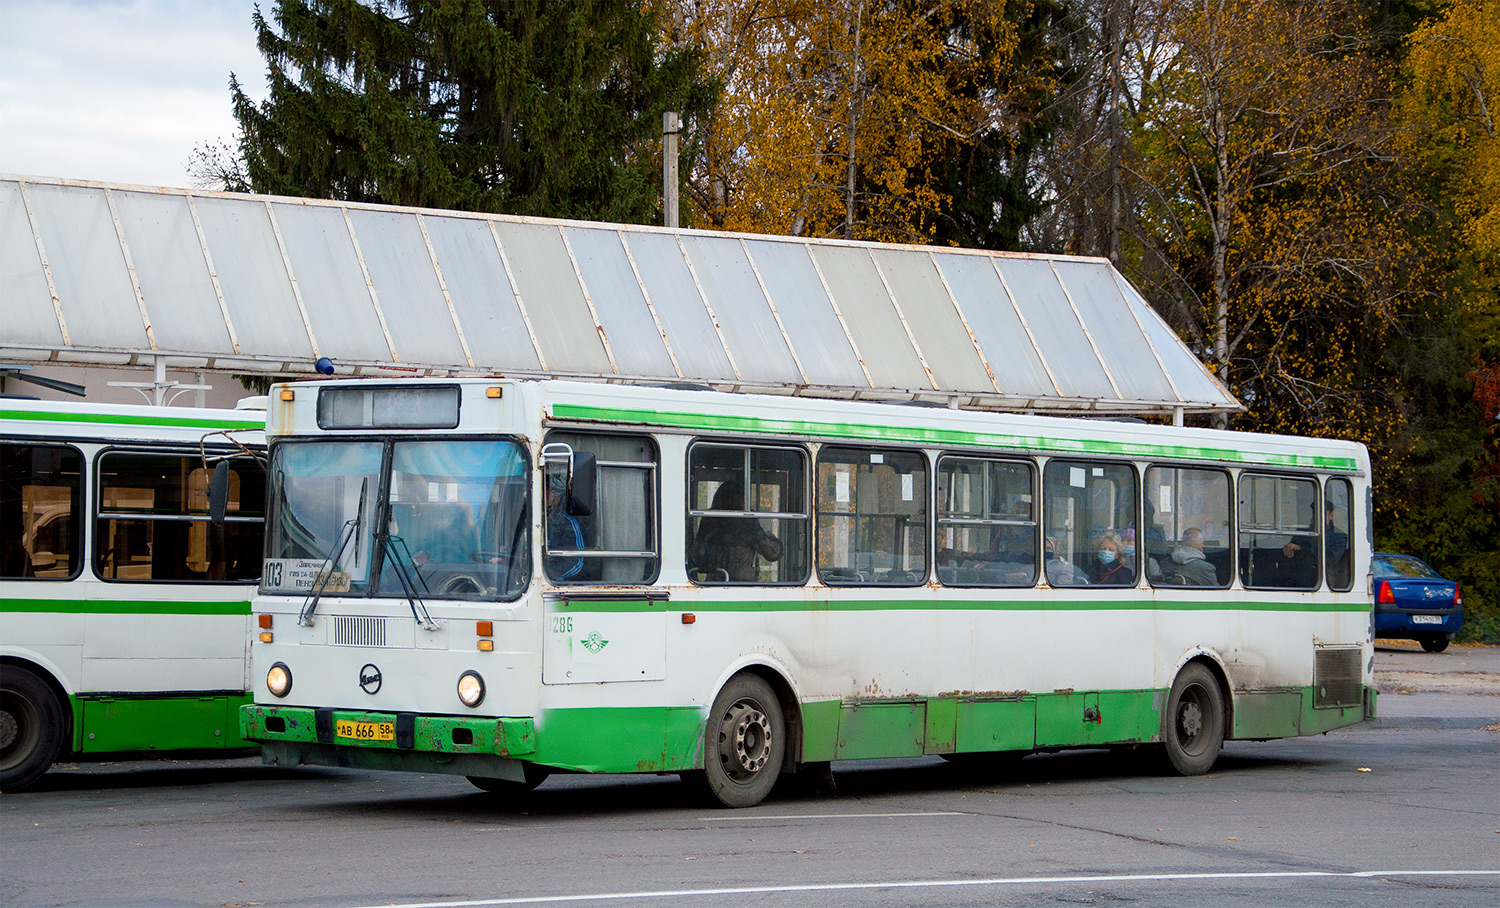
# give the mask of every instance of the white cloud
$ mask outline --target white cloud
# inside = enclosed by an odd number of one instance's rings
[[[235,133],[228,86],[231,71],[254,98],[264,97],[264,61],[255,46],[251,0],[3,0],[4,27],[0,29],[0,172],[152,185],[187,186],[186,163],[194,147],[208,141],[229,140]]]

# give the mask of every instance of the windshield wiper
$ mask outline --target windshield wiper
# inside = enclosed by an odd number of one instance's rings
[[[415,620],[424,630],[435,631],[439,626],[433,621],[417,588],[419,582],[423,591],[430,595],[430,589],[416,564],[404,539],[400,536],[388,534],[377,537],[377,544],[383,545],[385,552],[391,556],[390,561],[401,584]]]
[[[315,578],[313,586],[299,614],[298,625],[312,627],[314,614],[321,598],[332,578],[334,566],[340,563],[344,552],[362,524],[364,516],[368,478],[362,479],[359,500],[359,505],[355,516],[345,522],[334,551],[326,557]]]

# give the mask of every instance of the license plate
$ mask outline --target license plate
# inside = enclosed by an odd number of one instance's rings
[[[361,741],[371,741],[390,742],[394,741],[394,722],[369,722],[337,720],[335,724],[335,731],[336,737],[345,738]]]
[[[1431,615],[1414,615],[1410,617],[1413,624],[1442,624],[1444,620],[1443,616]]]

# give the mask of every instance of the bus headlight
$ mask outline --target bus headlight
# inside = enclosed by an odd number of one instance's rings
[[[269,669],[266,678],[267,689],[276,697],[283,698],[288,695],[292,687],[292,674],[289,668],[285,663],[277,662]]]
[[[473,708],[478,706],[483,701],[485,694],[485,685],[483,679],[477,672],[471,670],[463,673],[458,680],[457,690],[459,698],[464,705]]]

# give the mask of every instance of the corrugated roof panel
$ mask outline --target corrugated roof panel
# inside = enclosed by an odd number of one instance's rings
[[[1117,412],[1235,409],[1238,405],[1129,285],[1103,260],[570,222],[325,201],[112,186],[63,180],[0,177],[0,357],[85,362],[170,359],[226,370],[310,371],[317,354],[329,356],[341,372],[401,364],[423,374],[472,370],[607,379],[684,380],[752,390],[879,398],[946,397],[965,405]]]
[[[1083,263],[1059,275],[1121,393],[1125,399],[1162,401],[1173,399],[1176,395],[1129,309],[1119,305],[1119,290],[1112,277],[1110,266],[1102,263]]]
[[[157,345],[167,349],[214,351],[222,355],[234,353],[223,317],[214,318],[213,313],[221,311],[186,197],[137,192],[116,192],[116,206],[143,297],[147,300]],[[196,258],[184,252],[197,248],[201,252]]]
[[[702,380],[732,382],[737,378],[712,317],[698,290],[683,251],[675,236],[667,233],[625,231],[624,239],[663,326],[679,366],[686,377]]]
[[[539,344],[548,370],[579,375],[597,374],[616,375],[584,296],[558,226],[496,221],[495,226],[521,298],[522,308]]]
[[[392,353],[372,299],[341,209],[297,204],[276,203],[272,206],[277,227],[283,238],[290,263],[322,354],[369,361],[391,361]]]
[[[39,229],[43,239],[64,318],[68,326],[71,344],[104,348],[130,347],[140,350],[151,350],[138,304],[125,263],[124,255],[103,188],[82,190],[43,184],[30,187]]]
[[[884,286],[867,247],[836,245],[817,245],[810,248],[857,345],[873,382],[877,387],[919,390],[932,389],[932,384],[912,345],[900,316]]]
[[[313,361],[312,348],[271,224],[271,217],[264,203],[248,204],[235,199],[200,197],[194,202],[241,351],[301,361]]]
[[[790,385],[804,384],[803,379],[738,239],[685,234],[682,239],[701,285],[721,326],[741,375],[749,380]]]
[[[39,346],[62,346],[62,334],[27,214],[18,182],[0,182],[0,337],[12,343]]]
[[[413,217],[392,212],[354,209],[349,212],[356,236],[390,334],[403,361],[466,364],[466,357],[425,242],[418,221]]]
[[[995,377],[1001,393],[1032,399],[1060,396],[1005,289],[990,257],[934,252],[934,258]]]
[[[564,229],[621,374],[674,380],[679,378],[650,307],[647,303],[618,233],[615,229],[570,227]]]
[[[995,390],[971,337],[931,257],[926,255],[891,254],[877,249],[875,257],[891,289],[906,315],[906,321],[940,389],[957,391],[978,391]]]
[[[529,331],[518,306],[488,222],[479,219],[430,215],[424,216],[427,232],[476,368],[536,371],[541,369]]]
[[[862,375],[860,364],[816,271],[805,244],[766,240],[747,240],[745,244],[789,335],[796,338],[798,359],[809,382],[830,387],[848,384],[849,376]]]
[[[1003,258],[994,260],[1008,285],[1015,302],[1052,374],[1064,390],[1064,396],[1115,398],[1116,393],[1079,319],[1052,269],[1050,262],[1044,259]]]

